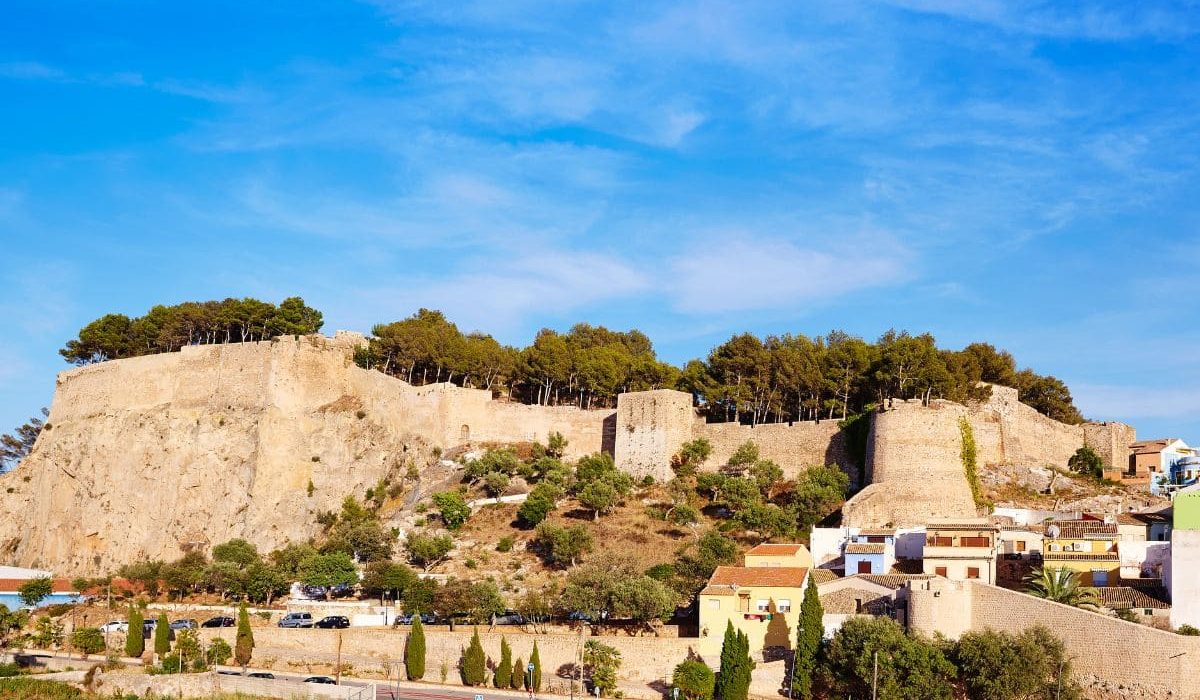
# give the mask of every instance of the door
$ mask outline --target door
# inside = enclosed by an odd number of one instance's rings
[[[870,574],[872,570],[871,562],[869,561],[861,560],[857,562],[857,573],[862,574]]]

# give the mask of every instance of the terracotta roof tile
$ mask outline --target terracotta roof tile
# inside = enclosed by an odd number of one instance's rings
[[[833,570],[817,568],[812,570],[810,574],[815,584],[820,584],[840,578]]]
[[[17,591],[20,586],[34,579],[0,579],[0,592],[10,593]],[[72,593],[76,592],[68,579],[54,579],[52,585],[52,593]]]
[[[935,577],[929,574],[886,574],[882,575],[862,574],[857,574],[858,577],[864,580],[891,588],[895,589],[900,588],[912,581],[917,580],[927,580]]]
[[[859,590],[843,589],[819,596],[823,611],[827,614],[859,614],[880,615],[887,614],[892,608],[891,602],[887,596],[870,597]]]
[[[897,531],[893,528],[864,528],[859,531],[859,535],[872,536],[894,536]]]
[[[850,543],[846,545],[845,554],[881,554],[885,552],[886,545],[881,543]]]
[[[1125,586],[1113,586],[1111,587],[1099,587],[1092,589],[1103,604],[1110,609],[1131,608],[1160,609],[1169,609],[1170,605],[1166,602],[1168,594],[1164,588],[1148,588],[1142,589]]]
[[[792,543],[764,543],[756,546],[746,552],[747,555],[764,556],[792,556],[806,549],[804,545]]]
[[[1058,527],[1059,534],[1051,539],[1088,539],[1095,538],[1103,539],[1119,537],[1119,531],[1116,523],[1106,523],[1102,521],[1090,520],[1066,520],[1047,523],[1047,536],[1051,527]]]
[[[719,566],[710,578],[708,585],[713,586],[719,585],[742,586],[780,587],[801,587],[809,570],[803,567],[745,567]]]

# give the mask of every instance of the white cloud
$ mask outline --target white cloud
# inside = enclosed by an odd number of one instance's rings
[[[56,68],[38,62],[28,61],[0,63],[0,77],[23,80],[45,80],[60,81],[68,78],[64,72]]]
[[[700,244],[693,244],[689,250],[669,262],[672,281],[668,286],[676,309],[686,313],[700,314],[775,309],[804,309],[861,289],[894,283],[904,278],[911,255],[905,248],[882,235],[848,236],[844,242],[822,246],[802,246],[787,240],[758,238],[743,233],[729,236],[713,237]]]
[[[1174,8],[1150,2],[1110,3],[1092,1],[1064,3],[1037,0],[882,0],[888,4],[913,11],[941,15],[956,19],[992,25],[1007,31],[1042,36],[1104,40],[1123,40],[1149,37],[1162,40],[1183,39],[1194,35],[1198,29],[1194,8],[1182,7]]]

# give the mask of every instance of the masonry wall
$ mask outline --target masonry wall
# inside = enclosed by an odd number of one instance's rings
[[[372,629],[352,628],[340,631],[313,629],[287,629],[265,627],[254,629],[257,660],[267,659],[289,649],[313,659],[328,659],[336,656],[339,635],[342,641],[341,654],[359,669],[375,673],[385,662],[394,665],[401,663],[406,633],[399,629]],[[602,642],[619,650],[623,658],[618,678],[625,683],[639,686],[647,690],[641,697],[661,697],[661,692],[651,689],[649,684],[668,678],[674,666],[698,650],[696,638],[618,637],[600,637]],[[491,632],[479,629],[480,640],[490,662],[500,659],[500,639],[505,638],[511,646],[514,660],[518,657],[528,661],[536,639],[543,668],[543,689],[550,692],[556,688],[566,695],[567,678],[576,661],[581,644],[589,638],[566,634],[531,634]],[[447,683],[460,683],[457,668],[463,650],[469,644],[473,629],[465,626],[454,632],[426,628],[426,680],[438,682],[442,663],[448,665]],[[201,637],[204,643],[217,635],[234,644],[236,629],[201,629]],[[364,657],[377,661],[378,668],[364,668]]]
[[[910,625],[927,636],[939,632],[956,639],[963,631],[988,629],[1016,633],[1036,625],[1047,627],[1063,640],[1077,675],[1091,675],[1146,694],[1137,697],[1195,700],[1200,698],[1200,678],[1193,672],[1194,660],[1200,652],[1200,640],[1047,601],[1007,589],[971,582],[942,582],[948,587],[934,598],[931,591],[913,590],[910,599]]]
[[[698,423],[693,434],[703,437],[712,442],[713,452],[703,467],[710,469],[725,464],[738,447],[749,440],[757,445],[763,458],[773,460],[782,466],[786,478],[794,478],[808,467],[818,465],[838,465],[848,470],[853,469],[846,451],[844,435],[834,420],[817,422],[771,423],[749,426],[733,423]]]
[[[649,475],[660,481],[669,480],[673,475],[670,465],[671,457],[677,453],[682,444],[694,439],[695,415],[690,394],[669,390],[657,390],[619,395],[615,422],[615,458],[620,468],[638,476]]]

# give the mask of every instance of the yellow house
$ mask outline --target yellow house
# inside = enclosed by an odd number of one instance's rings
[[[781,544],[768,543],[758,545],[747,551],[744,557],[744,567],[796,567],[809,569],[813,568],[813,557],[807,548],[802,544],[780,543]]]
[[[1067,521],[1054,521],[1047,524],[1043,547],[1043,566],[1047,569],[1066,569],[1079,573],[1080,585],[1096,587],[1115,585],[1119,579],[1120,563],[1118,544],[1121,535],[1117,524],[1095,520],[1071,520]]]
[[[923,549],[923,572],[955,580],[977,580],[990,584],[996,584],[996,566],[998,527],[981,518],[975,519],[941,520],[929,521],[926,530],[926,540]]]
[[[700,655],[708,657],[719,655],[727,623],[732,621],[734,628],[747,634],[751,654],[760,653],[763,649],[773,647],[790,648],[795,637],[808,572],[808,568],[783,566],[743,567],[722,566],[716,569],[705,588],[699,593]]]

